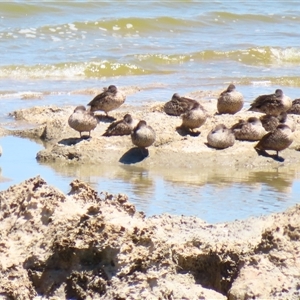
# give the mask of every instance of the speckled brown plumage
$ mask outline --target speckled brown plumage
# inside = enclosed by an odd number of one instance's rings
[[[279,124],[275,130],[266,134],[262,138],[255,147],[256,150],[272,150],[276,151],[278,157],[278,152],[283,150],[287,148],[292,144],[293,141],[292,132],[288,125],[283,124]]]
[[[134,122],[130,114],[126,114],[123,118],[124,119],[116,121],[109,125],[104,134],[102,135],[105,136],[117,136],[130,135],[134,127]]]
[[[300,99],[296,99],[292,101],[292,105],[290,109],[287,112],[290,114],[295,114],[300,115]]]
[[[81,105],[82,106],[77,106],[74,111],[70,116],[68,120],[68,122],[69,126],[80,133],[80,138],[83,132],[89,132],[89,137],[90,135],[91,130],[95,129],[98,123],[97,118],[92,114],[94,113],[90,111],[85,109],[85,107]]]
[[[284,124],[288,125],[291,129],[293,131],[295,131],[296,125],[294,121],[290,118],[288,116],[287,112],[283,112],[278,115],[279,116],[265,115],[261,116],[260,119],[264,128],[268,131],[272,131],[276,129],[279,124]]]
[[[231,129],[229,129],[223,124],[218,124],[215,128],[210,131],[207,137],[207,139],[208,145],[214,148],[220,149],[224,149],[233,146],[235,142],[235,137]]]
[[[244,102],[243,96],[240,92],[236,91],[236,88],[234,84],[230,84],[226,90],[221,93],[218,99],[217,104],[217,109],[219,114],[234,114],[241,110],[243,106]]]
[[[262,125],[261,121],[256,117],[249,117],[247,121],[241,120],[237,123],[232,126],[231,128],[235,136],[236,141],[237,140],[256,141],[257,141],[261,139],[267,132],[266,131]]]
[[[125,102],[126,96],[118,90],[116,86],[112,85],[111,85],[100,94],[96,96],[93,100],[89,102],[88,106],[92,107],[91,108],[91,111],[96,111],[101,110],[99,111],[104,111],[107,116],[108,112],[114,110],[118,108]]]
[[[164,108],[165,113],[169,115],[178,116],[188,111],[192,108],[195,103],[199,103],[196,100],[184,97],[182,97],[177,93],[176,93],[171,97],[173,98],[169,101],[165,103]]]
[[[287,95],[286,97],[281,89],[277,89],[274,94],[262,95],[256,98],[251,105],[249,109],[249,111],[253,111],[260,112],[270,115],[277,116],[282,112],[286,111],[290,109],[292,104],[291,100]]]
[[[190,110],[182,114],[182,121],[181,128],[184,128],[189,130],[191,129],[192,130],[201,127],[205,122],[207,118],[207,116],[206,112],[202,106],[197,102],[196,102]]]
[[[154,142],[156,138],[156,136],[155,132],[151,126],[147,125],[146,121],[142,120],[141,120],[133,130],[131,134],[132,143],[136,146],[140,148],[145,148],[151,146]]]

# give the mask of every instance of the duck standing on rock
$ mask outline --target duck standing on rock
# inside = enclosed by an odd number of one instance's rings
[[[292,132],[289,126],[288,126],[284,124],[279,124],[275,130],[266,134],[262,138],[254,148],[259,151],[272,150],[276,151],[277,156],[278,158],[278,152],[283,150],[287,148],[292,144],[293,140]]]
[[[193,130],[202,126],[205,122],[207,118],[207,116],[206,112],[202,106],[197,102],[195,102],[192,108],[186,112],[182,114],[182,123],[180,127],[181,128],[187,130]]]
[[[223,124],[218,124],[215,128],[210,131],[207,137],[208,146],[219,149],[224,149],[233,146],[235,142],[235,137],[231,129],[229,129]]]
[[[117,136],[130,135],[134,127],[134,121],[131,115],[130,114],[126,114],[123,118],[124,119],[120,120],[114,122],[110,124],[103,135],[104,136]]]
[[[151,126],[147,125],[146,121],[142,120],[136,125],[136,126],[131,133],[131,135],[132,143],[143,150],[153,144],[156,138],[156,135],[154,130]]]
[[[247,121],[241,120],[237,123],[232,126],[231,129],[233,131],[236,140],[254,141],[258,141],[259,140],[267,133],[260,120],[256,117],[249,117]]]
[[[94,98],[89,104],[87,105],[91,107],[91,111],[95,111],[99,110],[105,112],[106,116],[108,116],[108,112],[114,110],[118,108],[125,102],[126,96],[118,90],[116,86],[115,85],[111,85],[101,93],[95,97]]]
[[[182,97],[177,93],[173,94],[173,95],[171,100],[165,103],[164,108],[165,113],[169,115],[178,116],[192,109],[194,104],[199,102],[196,101],[196,100],[184,97]]]
[[[254,111],[264,113],[270,115],[277,116],[282,112],[288,111],[291,107],[292,106],[292,102],[290,98],[289,97],[284,95],[283,91],[280,89],[276,89],[275,93],[274,94],[262,95],[256,98],[251,105],[249,109],[249,111]]]
[[[236,88],[234,84],[230,84],[225,91],[222,92],[219,97],[217,103],[217,109],[219,114],[234,114],[241,110],[243,106],[244,102],[243,96],[240,92],[236,91]]]
[[[86,109],[85,106],[81,105],[76,107],[74,111],[70,116],[68,120],[68,122],[69,126],[80,133],[80,137],[82,137],[82,132],[89,132],[89,138],[91,130],[95,129],[98,123],[97,119],[91,111]]]

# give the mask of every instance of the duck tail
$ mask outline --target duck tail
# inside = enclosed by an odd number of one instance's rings
[[[257,107],[253,106],[251,106],[247,111],[259,112],[260,111]]]

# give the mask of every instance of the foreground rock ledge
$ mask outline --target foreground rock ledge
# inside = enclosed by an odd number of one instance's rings
[[[67,196],[55,188],[50,186],[40,177],[35,177],[0,193],[1,208],[0,279],[0,297],[7,299],[122,299],[300,299],[300,205],[296,206],[283,213],[276,214],[266,217],[213,225],[193,217],[163,215],[147,218],[129,202],[126,195],[112,195],[104,192],[98,193],[86,184],[77,180],[71,183],[71,190]]]

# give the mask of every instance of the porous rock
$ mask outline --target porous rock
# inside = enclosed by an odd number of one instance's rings
[[[247,299],[253,298],[268,299],[299,299],[300,241],[300,206],[298,205],[284,212],[265,217],[211,225],[195,217],[175,216],[165,214],[146,218],[142,212],[137,212],[125,194],[114,195],[104,192],[99,193],[83,182],[77,180],[71,181],[71,191],[65,195],[38,176],[27,180],[0,193],[1,208],[0,215],[1,240],[0,247],[0,294],[1,298],[28,299],[98,299]]]

